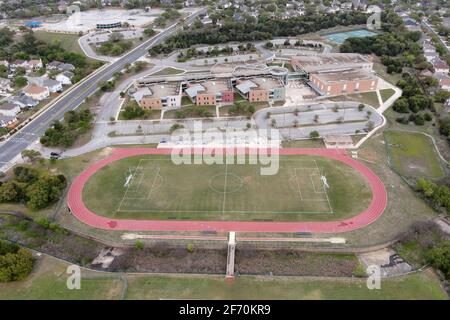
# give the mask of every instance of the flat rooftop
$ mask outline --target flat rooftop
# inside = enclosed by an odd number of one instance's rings
[[[188,88],[185,91],[186,94],[192,98],[199,94],[214,94],[225,91],[232,90],[231,84],[226,80],[219,80],[215,79],[213,80],[206,80],[208,81],[190,83]]]
[[[202,83],[200,84],[205,88],[206,92],[204,93],[215,93],[230,90],[232,90],[231,84],[226,80],[209,80]]]
[[[145,96],[150,96],[153,98],[162,98],[168,96],[178,95],[180,91],[180,82],[171,82],[169,83],[157,83],[148,85],[143,87],[139,87],[133,94],[133,96],[138,102]]]
[[[81,31],[84,32],[95,29],[97,24],[108,24],[120,22],[122,23],[127,22],[131,25],[137,27],[142,27],[153,22],[164,10],[151,8],[148,13],[140,9],[127,10],[125,9],[95,9],[74,13],[54,23],[47,22],[42,25],[43,29],[51,31],[62,31],[77,32]]]
[[[347,81],[358,80],[365,80],[376,79],[375,75],[367,71],[361,70],[355,69],[357,70],[341,71],[335,72],[329,71],[331,72],[322,72],[314,73],[314,76],[320,79],[321,81],[330,83],[335,82]]]
[[[328,54],[322,54],[303,56],[298,56],[291,58],[300,65],[303,70],[307,72],[312,72],[320,70],[329,69],[334,69],[353,68],[367,64],[373,63],[367,59],[363,56],[359,54],[351,53],[330,53]]]
[[[165,83],[159,83],[151,84],[146,86],[151,92],[153,96],[158,97],[163,97],[173,95],[178,95],[180,91],[180,82],[169,82]]]
[[[275,88],[284,86],[281,82],[280,80],[274,78],[268,77],[256,77],[251,79],[251,82],[255,83],[255,84],[259,87],[254,89],[263,89],[267,90]]]

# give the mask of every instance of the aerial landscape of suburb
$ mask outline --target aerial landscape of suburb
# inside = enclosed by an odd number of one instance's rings
[[[450,3],[443,0],[5,0],[0,1],[0,300],[197,300],[198,308],[184,301],[169,310],[179,316],[272,315],[271,304],[241,304],[239,308],[209,309],[207,300],[450,300]]]

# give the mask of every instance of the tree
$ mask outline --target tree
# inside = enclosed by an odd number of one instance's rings
[[[442,271],[445,275],[448,280],[450,277],[450,243],[445,243],[429,250],[426,256],[427,261],[435,268]]]
[[[316,139],[320,137],[320,135],[318,131],[311,131],[309,135],[311,139]]]
[[[154,29],[150,28],[146,28],[143,33],[148,37],[150,37],[156,34],[156,31]]]
[[[23,159],[27,159],[27,157],[30,161],[34,161],[37,158],[41,156],[41,153],[38,151],[30,149],[26,149],[21,152],[21,155]]]
[[[274,46],[272,42],[268,41],[267,43],[266,41],[265,47],[269,49],[273,48]]]
[[[16,252],[10,252],[0,256],[0,282],[7,282],[21,280],[27,277],[30,272],[32,271],[34,263],[34,259],[31,252],[28,249],[21,248]]]

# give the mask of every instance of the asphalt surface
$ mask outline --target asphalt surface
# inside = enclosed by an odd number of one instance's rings
[[[104,81],[111,79],[114,73],[123,69],[127,63],[131,63],[148,53],[149,48],[159,44],[172,34],[180,29],[181,25],[176,25],[168,28],[132,51],[128,53],[102,69],[102,70],[75,87],[62,98],[51,106],[19,132],[15,134],[8,140],[0,144],[0,168],[5,167],[25,149],[34,143],[54,121],[62,119],[66,112],[76,109],[86,98],[94,93],[98,88],[98,83]],[[197,16],[206,11],[206,9],[201,9],[185,19],[184,24],[189,24],[193,22]]]

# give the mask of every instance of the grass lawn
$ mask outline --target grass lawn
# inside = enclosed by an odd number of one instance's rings
[[[448,299],[434,274],[427,271],[397,278],[381,280],[381,290],[367,290],[365,279],[345,280],[326,279],[322,280],[313,280],[306,278],[285,277],[269,278],[249,276],[241,276],[230,282],[221,277],[199,276],[192,276],[124,275],[127,281],[124,299],[299,299],[349,299],[353,300],[362,299]],[[87,300],[100,299],[120,299],[124,290],[124,284],[117,274],[103,274],[82,269],[81,290],[67,290],[66,285],[67,276],[66,271],[68,264],[47,256],[42,256],[37,263],[33,272],[28,278],[22,281],[7,283],[0,283],[0,299],[4,300],[25,299],[83,299]]]
[[[250,103],[246,100],[239,100],[238,102],[243,104],[247,106],[252,105],[255,107],[255,112],[261,109],[263,109],[269,107],[269,104],[266,102],[256,102]],[[222,116],[250,116],[244,112],[239,114],[233,114],[233,115],[229,113],[230,108],[234,106],[232,105],[228,105],[224,106],[219,107],[219,115]]]
[[[184,72],[183,70],[170,67],[167,67],[155,73],[151,74],[151,76],[171,75],[180,74]]]
[[[395,91],[394,90],[389,88],[390,89],[386,89],[380,90],[380,94],[382,98],[382,101],[385,102],[393,95],[394,95]]]
[[[406,177],[423,177],[435,179],[443,177],[445,173],[442,167],[431,140],[426,136],[422,134],[397,131],[385,131],[385,137],[390,155],[392,165],[397,172]]]
[[[37,39],[43,41],[47,43],[51,43],[57,41],[61,43],[61,47],[67,51],[72,52],[78,53],[84,55],[84,53],[78,43],[79,36],[75,34],[71,34],[55,33],[43,31],[35,31],[34,34]]]
[[[42,300],[52,300],[56,299],[73,300],[117,299],[120,298],[123,286],[122,282],[116,275],[110,276],[103,276],[93,272],[81,272],[82,277],[80,290],[71,290],[67,289],[66,283],[68,275],[66,272],[67,264],[51,257],[43,256],[39,258],[34,270],[28,278],[22,281],[7,283],[0,283],[0,300],[33,300],[37,299]]]
[[[190,106],[186,106],[172,110],[165,111],[163,118],[166,119],[174,119],[195,118],[211,118],[216,117],[216,106],[214,105],[196,106],[198,105],[191,104]]]
[[[169,156],[155,155],[142,155],[119,160],[103,168],[88,181],[83,192],[84,200],[88,208],[100,215],[117,218],[150,219],[188,219],[225,220],[245,220],[252,221],[264,219],[278,221],[322,221],[343,219],[356,215],[368,206],[371,198],[370,188],[363,177],[349,166],[331,159],[314,156],[288,156],[280,157],[280,169],[276,175],[261,175],[259,165],[187,165],[174,165]],[[320,174],[325,174],[330,188],[326,190],[320,178]],[[123,186],[129,173],[133,176],[128,186]]]
[[[392,74],[388,74],[386,70],[387,70],[387,67],[383,65],[380,61],[380,58],[376,57],[375,59],[373,68],[375,72],[379,74],[382,78],[394,85],[401,79],[401,74],[396,73]]]
[[[128,276],[128,288],[125,298],[130,299],[255,299],[279,299],[283,300],[318,299],[345,299],[349,300],[376,299],[438,299],[445,300],[447,297],[435,276],[427,272],[423,272],[398,278],[381,280],[381,290],[368,290],[366,286],[366,280],[314,280],[295,278],[275,278],[271,279],[259,277],[242,276],[229,282],[222,278],[180,277],[140,276]]]
[[[338,96],[330,98],[330,100],[338,102],[341,101],[345,101],[347,100],[359,102],[370,105],[371,106],[375,108],[379,108],[379,103],[378,98],[376,92],[363,92],[365,93],[351,94]]]
[[[322,139],[304,139],[306,140],[288,141],[283,141],[282,144],[283,148],[324,148],[325,146]]]

